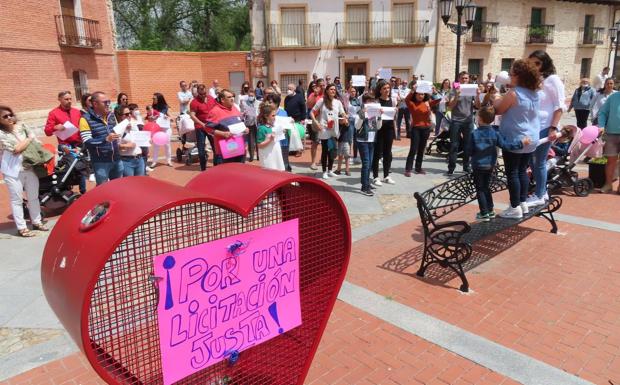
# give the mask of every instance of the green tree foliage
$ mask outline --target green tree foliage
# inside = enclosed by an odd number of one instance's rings
[[[113,0],[114,11],[117,30],[117,39],[119,47],[124,48],[143,50],[220,51],[227,50],[250,50],[250,29],[248,0]]]

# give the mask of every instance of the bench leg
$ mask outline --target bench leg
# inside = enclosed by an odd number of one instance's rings
[[[429,264],[427,260],[427,256],[428,254],[426,246],[426,244],[424,250],[423,254],[423,258],[422,258],[419,270],[416,273],[416,275],[420,277],[424,277],[425,271]]]

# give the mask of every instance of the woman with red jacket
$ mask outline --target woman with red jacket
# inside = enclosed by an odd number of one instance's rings
[[[215,144],[215,150],[214,165],[225,163],[237,162],[241,163],[245,163],[245,152],[241,155],[225,159],[223,158],[220,146],[220,142],[224,141],[233,137],[234,135],[229,128],[231,125],[239,123],[244,124],[240,112],[234,104],[234,94],[226,89],[222,89],[217,96],[216,102],[213,107],[209,112],[207,116],[207,124],[205,128],[208,134],[213,136]],[[244,132],[246,134],[250,131],[246,128]]]
[[[415,88],[413,88],[405,100],[407,106],[411,115],[411,136],[410,147],[406,162],[405,171],[404,175],[407,177],[411,176],[412,167],[415,159],[415,174],[426,174],[422,168],[422,164],[424,152],[431,129],[431,116],[432,112],[431,107],[438,104],[441,100],[440,99],[429,101],[429,95],[415,92]]]

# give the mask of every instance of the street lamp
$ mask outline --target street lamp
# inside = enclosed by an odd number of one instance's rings
[[[470,0],[440,0],[440,5],[441,17],[444,23],[451,31],[457,35],[456,59],[455,72],[455,81],[458,81],[459,68],[460,62],[460,56],[461,36],[468,32],[473,25],[475,19],[476,7]],[[448,23],[452,14],[453,2],[457,12],[457,24]],[[465,15],[466,26],[461,26],[463,15]]]
[[[612,45],[613,45],[615,41],[615,51],[613,59],[612,75],[617,78],[616,66],[618,54],[618,46],[620,42],[620,21],[615,23],[614,27],[610,28],[609,31],[609,35]]]

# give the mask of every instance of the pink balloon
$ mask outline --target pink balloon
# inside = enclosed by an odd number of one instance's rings
[[[596,126],[591,125],[586,127],[582,130],[582,135],[579,141],[583,144],[587,144],[591,143],[598,137],[599,133],[599,128]]]
[[[152,140],[154,144],[162,146],[167,144],[169,141],[169,137],[167,133],[165,132],[160,131],[152,135]]]

